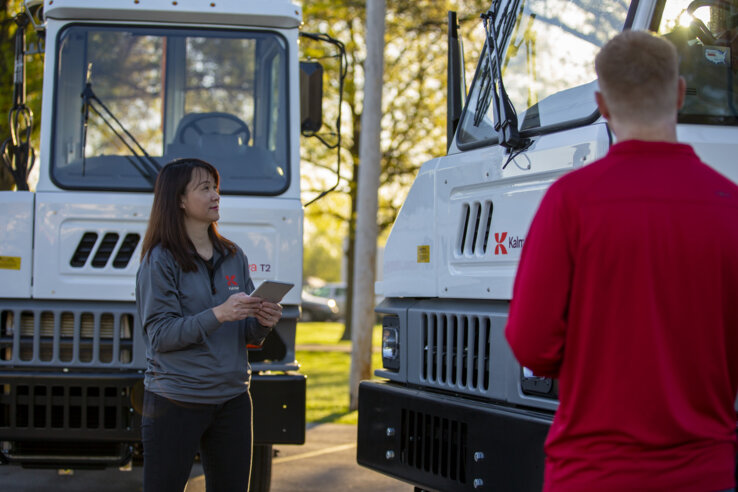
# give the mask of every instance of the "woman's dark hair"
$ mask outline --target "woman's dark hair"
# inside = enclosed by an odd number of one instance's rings
[[[186,232],[184,221],[184,211],[180,206],[182,198],[191,179],[195,169],[203,169],[213,177],[216,189],[219,188],[219,174],[216,168],[208,162],[198,159],[186,158],[172,161],[165,165],[158,174],[154,189],[154,197],[147,228],[142,246],[141,261],[147,256],[155,246],[160,245],[171,253],[184,272],[197,271],[197,264],[194,258],[195,249]],[[208,232],[214,247],[222,253],[237,251],[234,243],[223,237],[218,233],[216,224],[212,223],[208,228]]]

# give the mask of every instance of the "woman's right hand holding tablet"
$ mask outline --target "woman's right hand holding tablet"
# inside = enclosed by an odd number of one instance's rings
[[[232,295],[223,303],[213,308],[213,312],[220,323],[231,321],[236,321],[244,319],[248,317],[255,316],[261,308],[262,299],[257,297],[251,297],[243,292],[239,292]]]

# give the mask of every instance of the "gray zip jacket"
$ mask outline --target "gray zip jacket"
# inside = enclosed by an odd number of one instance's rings
[[[174,400],[197,403],[220,404],[247,391],[251,373],[247,353],[247,343],[261,343],[271,329],[260,325],[254,317],[242,321],[219,323],[212,309],[237,292],[252,293],[254,286],[249,274],[248,261],[242,250],[224,255],[215,250],[211,267],[197,255],[198,271],[184,273],[169,251],[158,245],[142,261],[137,273],[136,298],[138,313],[145,336],[147,363],[144,383],[147,390]]]

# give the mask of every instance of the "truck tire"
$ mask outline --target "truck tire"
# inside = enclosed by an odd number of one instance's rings
[[[252,465],[249,492],[269,492],[271,483],[272,461],[272,445],[256,445],[253,447],[252,460]]]

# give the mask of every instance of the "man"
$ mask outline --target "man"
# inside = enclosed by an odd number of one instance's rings
[[[545,491],[716,491],[734,488],[735,420],[734,402],[738,385],[738,187],[701,162],[690,147],[676,142],[676,116],[684,98],[685,84],[678,74],[677,53],[670,43],[645,32],[622,32],[602,48],[595,61],[600,90],[595,96],[599,109],[618,139],[605,158],[559,179],[545,195],[528,233],[517,275],[506,336],[520,364],[540,376],[559,378],[560,404],[546,440]]]

